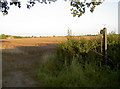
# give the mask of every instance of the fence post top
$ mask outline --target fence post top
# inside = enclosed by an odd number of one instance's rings
[[[104,27],[103,30],[108,29]]]

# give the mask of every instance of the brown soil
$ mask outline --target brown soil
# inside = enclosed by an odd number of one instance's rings
[[[48,57],[51,55],[52,55],[53,51],[50,55],[50,53],[48,52],[42,54],[45,54],[43,55],[34,55],[26,54],[28,55],[20,54],[13,54],[3,53],[2,58],[3,61],[2,62],[3,68],[2,69],[3,77],[2,75],[3,80],[1,81],[3,81],[2,85],[4,86],[2,87],[39,87],[41,86],[37,79],[36,74],[36,70],[41,63],[43,59],[47,58],[46,57],[45,55],[48,55]]]
[[[39,45],[33,44],[33,42],[31,39],[31,45],[27,43],[27,40],[22,43],[22,41],[25,39],[21,39],[20,38],[21,42],[15,39],[11,40],[13,41],[7,40],[3,40],[6,42],[2,42],[2,47],[6,47],[4,48],[2,48],[2,86],[5,87],[41,87],[40,81],[39,83],[36,76],[36,75],[37,70],[36,70],[43,60],[48,59],[48,57],[53,56],[55,52],[56,44],[54,44],[58,42],[44,43],[39,43]],[[12,43],[16,42],[15,43],[15,44]],[[25,45],[22,44],[24,43]]]

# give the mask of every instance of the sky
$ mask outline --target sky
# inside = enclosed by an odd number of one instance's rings
[[[22,7],[20,10],[18,7],[12,6],[10,8],[8,15],[4,16],[0,12],[0,34],[14,35],[19,36],[54,36],[52,35],[59,36],[66,36],[68,28],[72,30],[72,34],[77,36],[80,35],[94,34],[98,34],[102,28],[106,27],[108,29],[107,32],[108,33],[112,32],[110,31],[116,31],[114,32],[118,33],[118,1],[120,0],[104,0],[106,1],[102,4],[96,7],[94,12],[92,13],[87,9],[85,14],[83,14],[80,18],[76,17],[73,17],[70,10],[73,7],[71,7],[69,2],[65,2],[64,0],[59,0],[54,3],[53,1],[51,4],[35,4],[35,6],[30,9],[27,9],[26,7],[25,0],[22,0]]]

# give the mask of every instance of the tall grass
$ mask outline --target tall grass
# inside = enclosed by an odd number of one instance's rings
[[[37,76],[40,81],[43,85],[43,86],[52,87],[120,87],[120,67],[120,58],[117,57],[119,57],[120,49],[120,42],[118,34],[117,36],[110,35],[109,37],[108,35],[108,54],[109,60],[107,60],[107,66],[105,63],[104,57],[98,54],[101,52],[101,47],[100,49],[101,43],[100,39],[94,39],[88,40],[82,39],[76,40],[78,39],[70,39],[66,42],[59,44],[58,46],[56,55],[52,57],[41,65],[38,70],[38,72]]]

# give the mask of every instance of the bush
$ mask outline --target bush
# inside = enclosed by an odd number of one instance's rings
[[[48,60],[39,67],[39,70],[37,76],[40,81],[43,85],[43,86],[52,87],[120,87],[120,78],[119,80],[120,75],[120,71],[119,66],[120,62],[118,56],[119,58],[120,48],[120,40],[118,40],[119,37],[118,35],[116,39],[114,36],[108,36],[108,54],[109,60],[107,60],[109,64],[105,65],[105,62],[104,57],[90,50],[93,50],[99,53],[100,53],[100,46],[101,44],[100,39],[94,39],[88,40],[82,39],[76,40],[78,39],[70,39],[66,42],[64,43],[60,43],[58,46],[56,55]],[[114,41],[116,42],[113,42]]]

